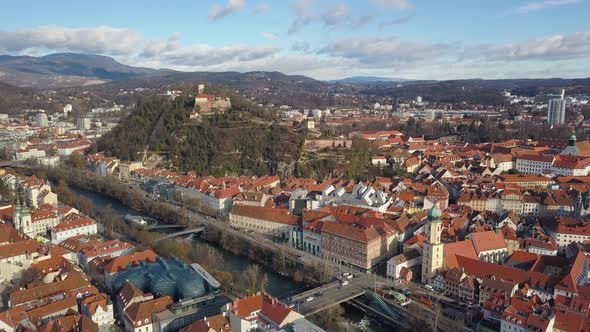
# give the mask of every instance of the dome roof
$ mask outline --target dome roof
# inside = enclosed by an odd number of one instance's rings
[[[160,257],[154,263],[144,264],[129,268],[125,271],[120,272],[114,277],[113,286],[116,291],[120,290],[126,282],[129,282],[142,291],[160,295],[168,295],[177,299],[184,298],[195,298],[207,294],[210,290],[204,279],[192,268],[175,259],[164,259]]]
[[[428,210],[428,218],[431,222],[436,221],[440,221],[442,216],[442,212],[440,208],[438,207],[438,203],[435,203],[432,208]]]

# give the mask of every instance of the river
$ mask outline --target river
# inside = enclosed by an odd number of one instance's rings
[[[95,209],[103,209],[109,207],[116,211],[123,218],[126,214],[141,215],[138,211],[117,201],[98,193],[77,188],[71,187],[70,189],[76,194],[87,198],[92,202]],[[279,298],[297,290],[306,288],[306,284],[296,283],[261,265],[268,278],[268,285],[265,290],[270,294]],[[216,246],[216,247],[222,254],[224,258],[224,269],[229,272],[235,275],[244,272],[251,263],[247,258],[234,254]],[[357,323],[363,318],[363,314],[347,306],[346,311],[346,317],[353,322]],[[365,330],[371,332],[383,332],[392,330],[379,326],[378,322],[372,321],[370,326]],[[206,242],[197,237],[193,237],[193,241],[198,242]]]

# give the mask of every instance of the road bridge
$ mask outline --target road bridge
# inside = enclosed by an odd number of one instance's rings
[[[362,274],[347,281],[347,285],[342,285],[341,280],[335,280],[317,287],[289,297],[282,301],[291,306],[298,312],[305,316],[308,316],[326,309],[333,306],[346,302],[366,294],[373,282],[370,275]]]

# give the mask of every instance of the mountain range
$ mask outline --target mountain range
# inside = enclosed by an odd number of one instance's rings
[[[327,81],[333,83],[342,83],[363,84],[367,83],[390,82],[403,82],[408,81],[407,79],[399,78],[386,77],[372,76],[355,76],[351,77],[348,77],[340,79]]]
[[[262,102],[281,104],[285,103],[302,107],[328,107],[329,102],[326,97],[336,93],[373,95],[413,99],[417,95],[423,96],[426,100],[436,102],[459,102],[467,100],[477,103],[479,102],[504,103],[499,91],[507,90],[518,94],[533,95],[544,92],[557,92],[562,88],[566,88],[568,93],[590,93],[590,79],[510,79],[492,80],[476,79],[441,81],[418,81],[389,77],[357,76],[331,81],[322,81],[301,75],[287,75],[277,71],[231,72],[185,72],[168,69],[157,69],[124,65],[107,56],[69,53],[56,53],[40,57],[0,55],[0,82],[24,89],[10,89],[0,85],[0,103],[8,103],[19,96],[32,93],[30,88],[37,89],[54,89],[66,87],[82,87],[93,85],[93,89],[115,93],[120,89],[142,87],[155,88],[193,85],[197,82],[203,81],[213,85],[220,85],[235,90],[250,92]]]
[[[0,81],[18,86],[37,87],[41,88],[86,85],[118,80],[162,74],[170,71],[124,65],[107,56],[69,53],[57,53],[39,57],[0,55]]]

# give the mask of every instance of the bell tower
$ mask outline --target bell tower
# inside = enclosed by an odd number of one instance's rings
[[[441,243],[442,223],[441,216],[442,218],[442,212],[437,201],[434,205],[428,212],[428,221],[426,225],[426,236],[427,238],[424,244],[422,256],[422,274],[421,279],[422,283],[427,283],[438,274],[438,273],[443,267],[443,250],[444,244]]]

